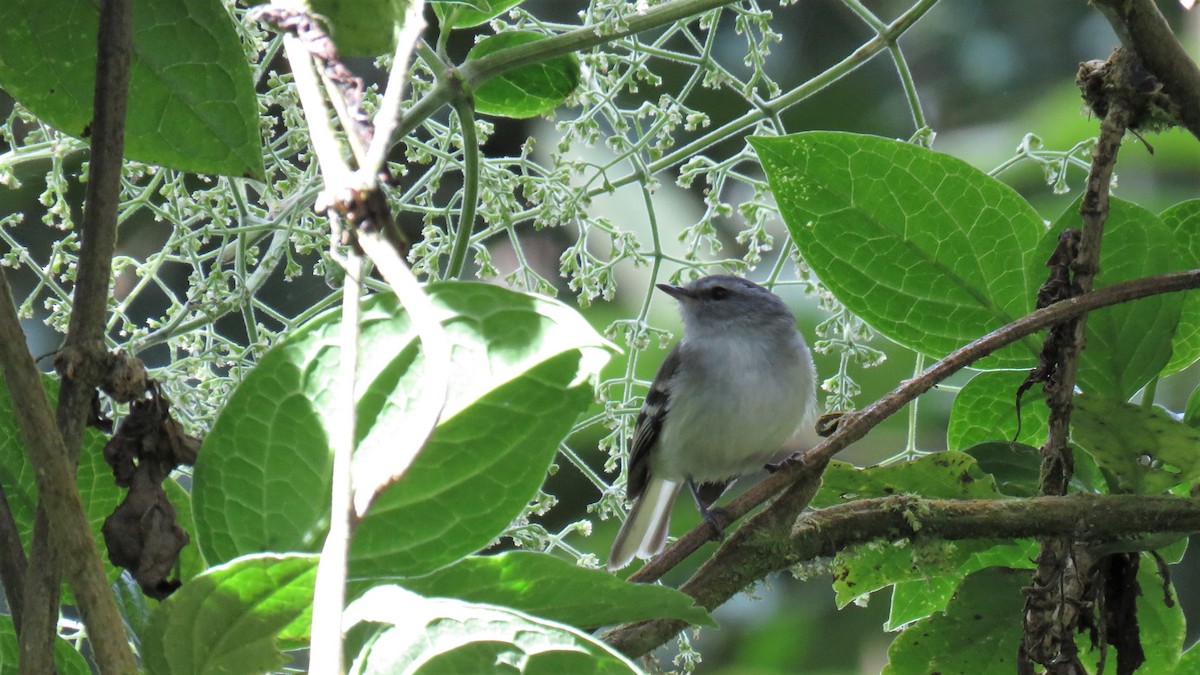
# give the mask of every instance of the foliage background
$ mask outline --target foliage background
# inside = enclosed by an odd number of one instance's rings
[[[901,40],[938,149],[988,171],[1006,161],[1027,132],[1041,136],[1047,149],[1064,150],[1095,134],[1096,121],[1082,114],[1073,80],[1078,61],[1105,57],[1118,41],[1102,17],[1084,3],[1058,3],[1051,9],[1035,0],[998,3],[964,0],[938,4]],[[750,597],[740,597],[715,613],[723,629],[704,632],[696,645],[709,672],[878,672],[889,636],[880,632],[886,602],[837,612],[826,582],[800,583],[782,577]],[[781,115],[786,130],[833,129],[909,138],[913,123],[891,60],[881,53],[872,62]],[[841,2],[823,0],[779,6],[764,2],[782,39],[772,44],[766,70],[785,91],[835,63],[871,36],[868,28]],[[1200,157],[1179,131],[1148,139],[1156,151],[1153,157],[1132,144],[1121,157],[1117,195],[1155,211],[1194,195]],[[238,371],[238,349],[246,345],[261,349],[273,339],[265,334],[258,343],[237,314],[216,322],[217,343],[152,347],[142,354],[150,366],[174,365],[214,347],[229,356],[227,365],[193,371],[210,375],[179,384],[173,392],[188,423],[204,429]],[[42,216],[62,218],[62,204],[82,205],[82,190],[77,181],[48,190],[42,178],[52,162],[61,161],[68,176],[79,172],[79,154],[20,166],[20,188],[0,191],[0,214],[26,213],[25,221],[5,228],[38,261],[52,260],[60,233],[41,224]],[[497,273],[521,285],[537,286],[536,272],[566,300],[576,293],[558,273],[560,256],[578,234],[565,228],[523,229],[507,244],[501,240],[487,248]],[[565,532],[564,547],[604,557],[616,523],[597,519],[590,537],[571,527],[601,495],[580,471],[562,470],[545,487],[559,503],[537,521],[550,533]],[[321,243],[299,241],[255,297],[265,306],[283,308],[290,317],[330,294],[320,256]],[[1078,196],[1085,170],[1068,167],[1063,195],[1046,181],[1045,168],[1026,161],[1001,176],[1025,195],[1047,220],[1054,218]],[[676,187],[673,174],[663,176],[654,200],[664,242],[695,223],[705,209],[702,180],[685,189]],[[616,294],[584,307],[598,329],[636,314],[648,295],[645,268],[616,267]],[[483,149],[486,158],[520,157],[527,138],[536,138],[538,149],[554,147],[556,130],[547,119],[490,119],[494,126]],[[882,366],[851,370],[862,391],[852,400],[863,405],[913,373],[914,355],[877,338],[870,346],[888,355]],[[842,457],[864,466],[897,454],[909,443],[907,420],[898,415]],[[148,210],[123,223],[118,253],[139,261],[162,245],[169,229]],[[926,451],[943,450],[951,394],[933,392],[921,400],[914,447]],[[588,209],[624,226],[646,218],[642,195],[632,185],[597,200]],[[826,315],[815,299],[804,294],[792,265],[783,266],[784,295],[800,310],[802,327],[810,337]],[[61,319],[39,293],[25,327],[35,338],[34,354],[50,352],[59,339],[44,323]],[[575,454],[605,478],[602,426],[581,430],[569,443]],[[1192,552],[1174,574],[1188,616],[1200,617],[1197,552]],[[619,103],[634,109],[689,74],[685,63],[657,71],[665,84],[642,83],[637,92],[624,92]],[[576,23],[580,4],[530,0],[522,7],[544,22]],[[748,41],[727,21],[720,26],[715,48],[723,63],[740,64]],[[608,367],[615,378],[626,370],[625,357],[638,356],[633,373],[646,380],[665,352],[651,339],[645,353],[629,352]],[[702,106],[715,127],[745,111],[742,99],[709,93]],[[1162,383],[1157,400],[1176,411],[1199,378],[1194,370]],[[739,259],[746,253],[736,217],[713,220],[724,255]],[[1200,20],[1165,2],[1162,6],[1195,55],[1200,51]],[[132,326],[162,315],[166,292],[156,299],[146,297],[123,308]],[[189,283],[186,265],[166,264],[157,273],[164,286],[182,298]],[[678,332],[677,318],[667,298],[653,298],[649,318],[652,325]],[[10,277],[19,298],[36,291],[38,279],[24,269]],[[459,60],[473,44],[471,31],[458,31],[446,47]],[[888,18],[909,7],[908,2],[867,2],[877,14]],[[818,357],[818,369],[824,378],[838,371],[837,353]],[[681,507],[673,527],[679,533],[694,524],[695,516]],[[460,187],[450,175],[435,192],[443,201]],[[423,223],[416,217],[402,222],[414,240],[421,238]],[[204,187],[203,178],[180,178],[180,192]],[[777,251],[770,251],[757,266],[759,276],[774,266]],[[741,186],[724,197],[735,204],[751,195]],[[778,244],[785,233],[777,220],[767,226]],[[117,282],[127,290],[140,280],[128,274]],[[665,580],[672,585],[691,571],[685,567]],[[0,103],[0,115],[9,116],[11,102]],[[351,63],[361,73],[371,65],[364,61]],[[454,124],[444,112],[436,123]]]

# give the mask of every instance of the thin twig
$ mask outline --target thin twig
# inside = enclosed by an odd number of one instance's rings
[[[413,0],[408,2],[403,26],[398,36],[386,90],[379,108],[373,120],[375,132],[365,157],[360,158],[360,170],[371,175],[378,175],[383,168],[393,140],[393,136],[398,126],[401,108],[407,84],[411,59],[426,25],[423,16],[424,4],[423,0]]]
[[[478,203],[480,150],[475,126],[474,105],[465,91],[454,100],[454,109],[458,119],[463,141],[463,199],[450,258],[448,262],[444,278],[453,279],[463,276]]]
[[[473,90],[488,80],[518,67],[562,55],[577,53],[645,31],[669,25],[733,3],[737,0],[672,0],[625,18],[616,29],[607,31],[593,25],[582,26],[574,30],[533,42],[502,49],[463,66],[459,72],[469,88]],[[396,129],[397,136],[405,136],[455,97],[455,89],[461,85],[443,78],[415,104]],[[937,0],[923,0],[931,3]]]

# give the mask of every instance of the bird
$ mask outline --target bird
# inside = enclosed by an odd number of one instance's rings
[[[730,274],[701,277],[685,285],[656,284],[658,288],[678,301],[685,333],[660,366],[641,407],[632,437],[625,490],[632,507],[613,544],[606,567],[611,572],[626,567],[635,556],[648,560],[664,550],[672,507],[682,487],[687,484],[702,516],[720,537],[721,527],[708,508],[736,478],[759,469],[777,455],[785,443],[800,430],[812,424],[816,410],[816,373],[812,355],[787,305],[771,291],[751,281]]]

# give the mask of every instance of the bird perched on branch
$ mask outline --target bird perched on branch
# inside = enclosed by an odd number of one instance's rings
[[[698,279],[684,286],[657,285],[679,302],[684,325],[684,338],[670,351],[654,378],[637,419],[627,471],[626,494],[634,506],[615,539],[607,566],[610,572],[627,566],[633,557],[650,558],[664,549],[672,506],[682,487],[687,484],[703,517],[719,536],[722,527],[708,508],[736,477],[755,471],[772,459],[799,429],[812,423],[815,412],[816,375],[811,353],[795,324],[793,313],[779,297],[755,283],[734,276],[716,275]]]

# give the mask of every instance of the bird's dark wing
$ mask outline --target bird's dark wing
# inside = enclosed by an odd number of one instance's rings
[[[680,364],[680,347],[678,343],[669,353],[659,368],[644,401],[638,417],[633,435],[628,471],[626,494],[627,499],[636,499],[644,492],[649,478],[651,451],[658,441],[663,423],[670,408],[669,384]]]

